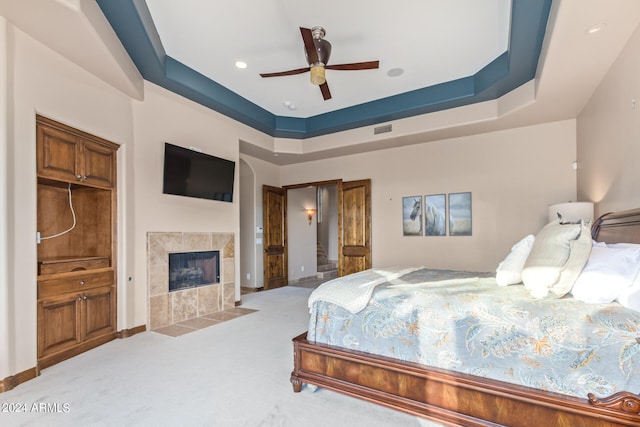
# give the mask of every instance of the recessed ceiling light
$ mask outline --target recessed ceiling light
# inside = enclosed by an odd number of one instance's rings
[[[248,64],[242,61],[236,61],[235,64],[236,67],[240,69],[246,69]]]
[[[393,68],[387,71],[387,75],[390,77],[397,77],[403,74],[404,73],[404,69],[400,68]]]
[[[296,105],[289,101],[284,101],[283,104],[286,108],[293,111],[294,110],[296,110]]]
[[[587,29],[587,34],[594,34],[599,32],[605,28],[606,26],[606,24],[605,23],[601,23],[592,26]]]

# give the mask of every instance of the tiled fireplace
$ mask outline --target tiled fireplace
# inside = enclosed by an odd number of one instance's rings
[[[151,330],[161,328],[201,316],[235,307],[235,256],[234,233],[204,232],[148,232],[147,237],[147,258],[149,309],[149,324]],[[169,292],[169,254],[194,252],[202,253],[212,251],[219,251],[219,282],[181,289]]]

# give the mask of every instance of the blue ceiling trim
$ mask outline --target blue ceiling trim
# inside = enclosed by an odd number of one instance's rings
[[[512,0],[511,17],[511,29],[508,50],[475,74],[471,76],[307,118],[277,116],[174,59],[166,55],[145,0],[96,0],[100,7],[143,77],[147,80],[274,137],[298,139],[303,139],[433,112],[498,98],[534,78],[550,11],[552,0]]]

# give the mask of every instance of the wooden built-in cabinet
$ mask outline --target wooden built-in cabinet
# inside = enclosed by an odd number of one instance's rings
[[[37,160],[38,176],[67,182],[80,183],[97,187],[108,188],[113,188],[115,183],[116,163],[115,151],[109,142],[42,117],[38,117],[37,141]]]
[[[116,220],[116,152],[118,145],[37,115],[37,165],[38,187],[37,191],[38,257],[38,363],[41,369],[114,339],[116,335],[116,268],[115,264]]]

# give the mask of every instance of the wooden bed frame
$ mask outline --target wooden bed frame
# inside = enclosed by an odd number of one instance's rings
[[[640,395],[629,392],[622,392],[600,399],[593,395],[578,398],[489,379],[426,366],[328,345],[308,342],[305,333],[293,339],[294,351],[294,369],[291,375],[291,382],[295,392],[300,392],[304,382],[453,426],[560,426],[571,427],[640,426]],[[611,243],[627,242],[640,244],[640,209],[606,214],[593,223],[592,235],[596,240]]]

